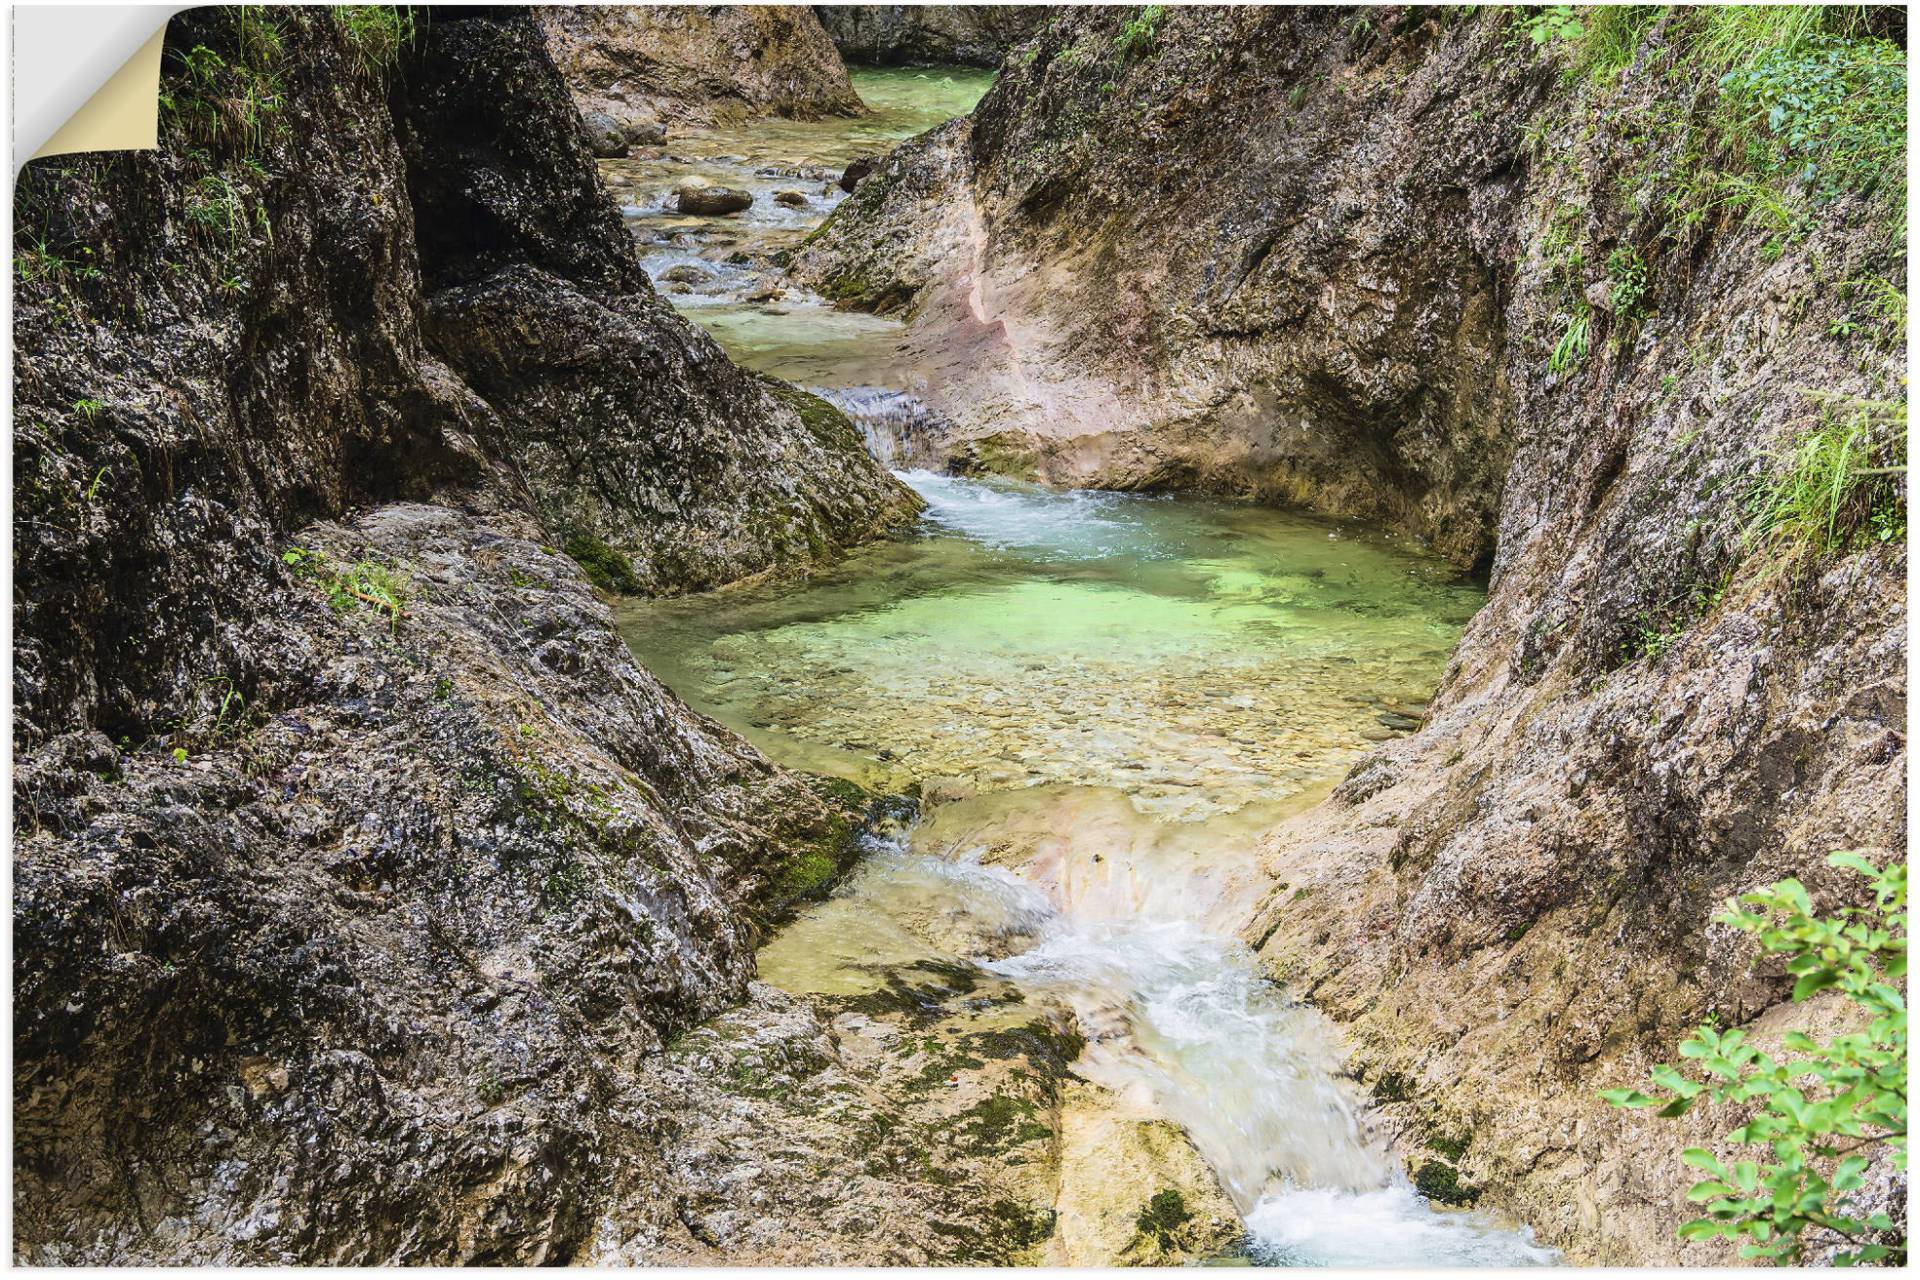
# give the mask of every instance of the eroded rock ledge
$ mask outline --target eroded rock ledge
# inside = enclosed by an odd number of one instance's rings
[[[651,138],[660,125],[729,123],[769,115],[801,119],[860,115],[864,109],[840,56],[811,8],[797,5],[696,6],[580,5],[539,7],[534,11],[556,62],[583,116],[604,115],[636,142]]]
[[[999,66],[1010,50],[1023,42],[1053,16],[1053,6],[967,4],[963,5],[817,5],[813,9],[845,59],[858,64],[885,66],[957,64],[993,68]]]

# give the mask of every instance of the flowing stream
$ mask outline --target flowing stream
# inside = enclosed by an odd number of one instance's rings
[[[1263,887],[1253,861],[1257,836],[1319,798],[1372,744],[1415,727],[1460,631],[1483,597],[1439,562],[1353,524],[1197,499],[1075,492],[902,471],[929,506],[914,536],[862,550],[803,584],[751,585],[696,598],[629,603],[621,627],[640,658],[695,706],[736,728],[781,763],[892,791],[920,785],[927,803],[910,830],[871,839],[870,855],[843,886],[769,942],[759,958],[763,979],[797,993],[847,994],[875,989],[887,969],[931,962],[974,964],[1073,1016],[1087,1039],[1076,1072],[1184,1128],[1244,1216],[1253,1262],[1287,1265],[1533,1265],[1554,1260],[1523,1228],[1489,1214],[1432,1207],[1408,1184],[1339,1074],[1338,1030],[1267,983],[1238,935]],[[899,367],[894,323],[834,310],[783,284],[763,254],[797,240],[838,202],[828,171],[970,107],[990,78],[979,72],[855,72],[855,87],[880,110],[867,120],[767,124],[674,140],[656,160],[606,162],[655,278],[740,361],[828,393],[865,425],[882,460],[915,422],[914,370]],[[687,219],[666,210],[667,192],[689,172],[756,191],[755,208],[737,218]],[[776,205],[770,196],[805,180],[807,206]]]

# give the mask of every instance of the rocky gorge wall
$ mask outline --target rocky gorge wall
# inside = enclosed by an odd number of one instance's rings
[[[913,517],[917,502],[865,456],[850,423],[789,388],[745,375],[651,293],[537,28],[524,11],[192,10],[168,29],[160,150],[35,162],[15,200],[14,1256],[37,1263],[560,1262],[586,1255],[619,1187],[660,1188],[674,1138],[658,1124],[642,1062],[678,1033],[747,997],[759,927],[850,860],[859,799],[780,771],[638,668],[582,569],[625,588],[669,592],[804,566]]]
[[[813,9],[843,57],[851,62],[881,66],[953,64],[997,68],[1011,49],[1024,41],[1053,16],[1050,5],[817,5]]]
[[[838,53],[811,8],[804,6],[579,5],[538,7],[535,12],[554,58],[581,112],[594,124],[596,116],[636,141],[651,137],[665,125],[730,123],[770,114],[799,119],[860,115],[864,109]]]
[[[1509,1208],[1579,1262],[1724,1262],[1718,1246],[1675,1242],[1689,1180],[1678,1151],[1726,1129],[1703,1112],[1678,1125],[1610,1111],[1594,1090],[1635,1083],[1705,1016],[1767,1033],[1829,1012],[1786,1004],[1786,985],[1712,917],[1729,895],[1797,875],[1825,908],[1859,891],[1824,855],[1851,847],[1884,861],[1905,849],[1905,520],[1812,554],[1754,538],[1754,497],[1810,432],[1857,426],[1877,457],[1904,457],[1904,316],[1871,307],[1876,280],[1904,303],[1905,247],[1887,191],[1848,189],[1769,215],[1715,121],[1716,97],[1686,10],[1643,10],[1602,69],[1516,28],[1512,12],[1375,9],[1080,10],[1056,18],[1008,65],[973,116],[913,140],[882,161],[794,262],[795,273],[848,304],[902,313],[947,430],[926,461],[1115,488],[1200,488],[1381,521],[1490,576],[1490,599],[1465,636],[1418,734],[1375,751],[1321,807],[1269,834],[1263,849],[1275,889],[1246,931],[1276,978],[1348,1025],[1353,1059],[1424,1190]]]

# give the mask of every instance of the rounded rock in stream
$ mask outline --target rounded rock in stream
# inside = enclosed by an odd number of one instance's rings
[[[740,212],[750,207],[754,201],[753,195],[747,191],[716,185],[690,185],[677,188],[674,193],[677,210],[681,213],[706,216],[726,215]]]
[[[808,202],[807,196],[802,192],[795,190],[783,190],[776,193],[773,197],[776,203],[791,207],[805,207]]]
[[[713,272],[691,263],[683,263],[668,268],[660,273],[659,278],[661,282],[688,284],[701,284],[713,279]]]

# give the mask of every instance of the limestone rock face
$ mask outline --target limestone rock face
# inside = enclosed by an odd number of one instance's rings
[[[581,5],[536,7],[535,13],[553,56],[581,112],[602,112],[626,126],[666,123],[725,123],[772,115],[801,119],[860,115],[864,110],[832,41],[808,6]]]
[[[194,94],[230,101],[257,87],[261,16],[202,8],[175,19],[169,47],[219,53],[214,84],[168,83],[175,106],[158,152],[38,161],[19,184],[16,212],[47,267],[22,276],[16,306],[15,1256],[37,1262],[562,1262],[580,1255],[608,1188],[646,1140],[608,1117],[647,1112],[639,1064],[673,1035],[744,996],[759,928],[788,901],[792,866],[848,859],[855,806],[779,770],[640,670],[577,565],[554,549],[585,528],[628,543],[647,587],[673,591],[828,553],[913,507],[831,411],[738,370],[651,295],[532,20],[500,11],[438,12],[390,75],[366,61],[330,10],[275,10],[274,106],[242,131]],[[572,469],[607,477],[594,506],[568,507]]]
[[[1363,24],[1311,9],[1167,9],[1145,47],[1123,48],[1123,13],[1078,9],[1044,28],[967,119],[911,141],[881,161],[794,264],[799,276],[848,303],[906,314],[943,427],[920,459],[1117,487],[1207,488],[1385,521],[1490,577],[1490,599],[1467,632],[1421,730],[1366,759],[1326,804],[1271,834],[1264,858],[1279,888],[1247,932],[1279,978],[1350,1025],[1359,1069],[1428,1185],[1469,1184],[1581,1261],[1724,1262],[1714,1246],[1677,1244],[1688,1174],[1677,1153],[1713,1131],[1711,1116],[1665,1127],[1609,1110],[1594,1090],[1634,1084],[1709,1012],[1736,1024],[1793,1017],[1779,979],[1751,976],[1752,953],[1710,920],[1729,894],[1797,875],[1826,907],[1856,889],[1823,859],[1840,847],[1893,858],[1905,846],[1905,548],[1898,539],[1777,567],[1742,538],[1755,485],[1833,403],[1849,415],[1904,396],[1898,336],[1860,334],[1834,272],[1906,284],[1906,264],[1881,212],[1856,196],[1824,206],[1793,245],[1732,221],[1670,225],[1647,176],[1684,163],[1640,126],[1688,116],[1688,77],[1664,71],[1685,26],[1653,29],[1633,68],[1605,84],[1577,77],[1510,31],[1508,14],[1379,9]],[[1645,293],[1625,304],[1608,260],[1646,265]],[[1583,358],[1552,360],[1576,313],[1589,325]]]
[[[965,123],[908,144],[880,166],[794,265],[800,277],[841,300],[912,310],[939,408],[954,422],[946,459],[966,464],[1001,430],[1023,433],[1030,472],[1050,481],[1111,487],[1205,489],[1380,518],[1420,535],[1465,566],[1485,559],[1511,441],[1498,361],[1503,335],[1495,255],[1513,199],[1518,123],[1551,81],[1526,62],[1477,50],[1470,78],[1450,78],[1462,61],[1396,56],[1391,45],[1351,59],[1340,24],[1307,11],[1166,9],[1150,54],[1127,56],[1117,41],[1129,10],[1073,9],[1041,29]],[[1294,89],[1337,68],[1340,90],[1293,103]],[[1457,93],[1444,113],[1425,105]]]
[[[998,68],[1010,49],[1022,43],[1057,12],[1057,7],[1038,5],[820,5],[813,8],[844,58],[853,63],[882,66],[955,64]]]

